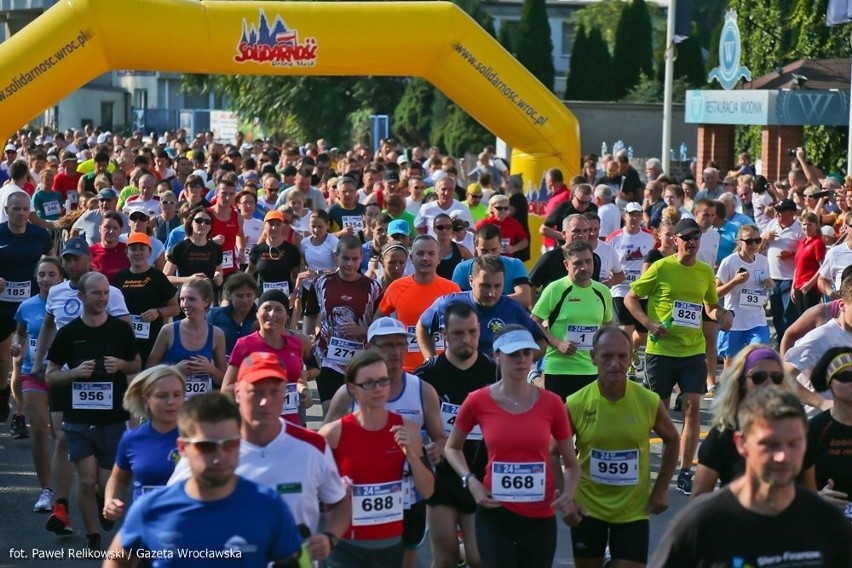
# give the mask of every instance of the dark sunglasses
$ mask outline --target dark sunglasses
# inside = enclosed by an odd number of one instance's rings
[[[194,218],[193,221],[194,222],[198,224],[207,225],[212,225],[212,220],[204,218]]]
[[[701,237],[700,235],[696,234],[694,235],[687,236],[677,235],[679,239],[683,240],[684,242],[699,241]]]
[[[476,195],[478,194],[472,194],[469,196],[473,199],[482,199],[483,195],[482,194]]]
[[[176,203],[176,201],[172,201],[168,200],[170,201],[161,201],[161,204],[164,205],[175,205]]]
[[[498,211],[508,211],[510,207],[506,206],[495,206],[494,209]]]
[[[775,385],[780,385],[784,379],[784,373],[776,371],[775,372],[757,371],[748,375],[754,385],[758,385],[763,384],[767,379],[771,379]]]
[[[434,228],[437,231],[448,231],[452,229],[452,225],[435,225]]]
[[[748,245],[761,244],[763,239],[760,237],[756,238],[744,239],[740,239],[740,240]]]
[[[225,451],[232,451],[238,448],[241,440],[240,436],[219,439],[198,439],[180,438],[186,446],[194,446],[197,450],[203,454],[212,454],[218,449]]]

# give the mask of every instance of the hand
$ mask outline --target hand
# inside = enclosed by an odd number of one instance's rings
[[[106,519],[114,521],[119,519],[124,516],[126,511],[124,502],[118,499],[113,499],[106,503],[105,504],[102,513]]]
[[[549,506],[560,514],[566,524],[570,526],[577,526],[582,520],[582,518],[585,513],[580,505],[571,497],[567,495],[562,495],[559,490],[555,490],[555,500]]]
[[[217,286],[221,286],[223,282],[223,273],[218,271],[216,271],[212,280],[213,284]]]
[[[21,351],[21,346],[19,343],[15,342],[10,345],[10,355],[13,357],[18,357],[21,355],[22,349]]]
[[[145,322],[152,322],[156,320],[161,316],[157,308],[147,310],[140,315],[140,319]]]
[[[659,514],[667,510],[669,506],[668,495],[667,491],[663,490],[658,495],[656,491],[652,491],[648,501],[647,510],[648,514]]]
[[[794,253],[790,251],[786,250],[784,250],[779,253],[778,258],[781,260],[786,260],[790,259],[794,257]]]
[[[125,362],[124,360],[115,357],[109,356],[104,357],[104,367],[107,373],[116,373],[120,372]]]
[[[734,312],[730,310],[726,310],[724,314],[722,319],[718,322],[719,328],[724,331],[730,331],[734,321]]]
[[[748,281],[750,277],[750,273],[747,271],[743,271],[745,272],[739,272],[735,275],[734,280],[738,284],[744,284]]]
[[[331,552],[331,546],[330,537],[323,533],[310,536],[306,542],[307,548],[312,561],[322,561],[328,558]]]
[[[829,479],[826,486],[818,492],[825,500],[841,509],[845,509],[849,504],[849,496],[845,493],[834,490],[834,483],[832,479]]]
[[[210,372],[216,370],[209,359],[200,355],[195,355],[189,359],[189,369],[192,374],[213,374]]]
[[[470,476],[468,483],[468,489],[477,504],[485,508],[498,508],[502,506],[500,502],[493,499],[482,483],[476,478],[476,477]]]
[[[73,370],[78,378],[89,378],[92,374],[94,370],[95,366],[95,360],[89,360],[83,362]]]
[[[762,237],[766,240],[771,241],[776,239],[777,238],[777,234],[774,230],[770,230]]]
[[[221,246],[222,246],[225,240],[225,236],[221,234],[209,239],[213,242]]]
[[[439,464],[443,457],[436,443],[432,442],[424,446],[427,456],[430,462],[433,466],[437,466]]]
[[[412,422],[406,421],[401,425],[392,426],[391,431],[394,435],[396,443],[402,448],[403,452],[408,458],[417,459],[422,455],[423,447],[422,440],[418,427]]]
[[[668,330],[663,326],[661,322],[651,322],[651,325],[647,327],[650,333],[656,337],[661,338],[667,336]]]
[[[771,290],[775,285],[774,281],[770,278],[767,278],[763,283],[764,288],[768,290]]]
[[[347,322],[342,325],[341,328],[345,335],[352,338],[357,338],[366,336],[366,330],[361,326],[354,322]]]
[[[557,340],[555,348],[562,354],[565,355],[574,355],[577,351],[577,345],[575,342],[564,340],[566,341],[561,341]]]
[[[791,286],[790,293],[790,300],[795,302],[797,294],[797,290],[796,290],[795,286]]]

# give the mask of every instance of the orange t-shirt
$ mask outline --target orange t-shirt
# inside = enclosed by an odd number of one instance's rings
[[[385,314],[392,315],[407,327],[409,332],[414,335],[416,325],[421,315],[441,296],[461,291],[458,285],[451,281],[437,276],[430,284],[420,284],[415,281],[413,275],[398,279],[390,284],[385,292],[379,305],[380,311]],[[402,367],[410,373],[424,361],[416,339],[412,336]],[[443,339],[436,338],[436,354],[443,352]]]

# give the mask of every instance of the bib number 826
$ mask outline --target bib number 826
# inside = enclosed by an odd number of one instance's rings
[[[682,319],[697,320],[698,314],[696,311],[689,310],[683,309],[677,309],[677,318]]]
[[[532,476],[503,476],[501,480],[501,484],[504,489],[532,489],[534,486],[534,481]]]
[[[377,497],[364,499],[362,502],[362,510],[366,512],[374,511],[380,511],[393,508],[394,501],[391,495],[383,497]]]

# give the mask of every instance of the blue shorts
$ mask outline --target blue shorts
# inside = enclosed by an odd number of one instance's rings
[[[749,345],[756,344],[769,344],[770,338],[770,333],[768,325],[762,325],[746,330],[724,332],[726,331],[719,331],[717,341],[717,355],[727,358],[732,358],[744,348]]]

